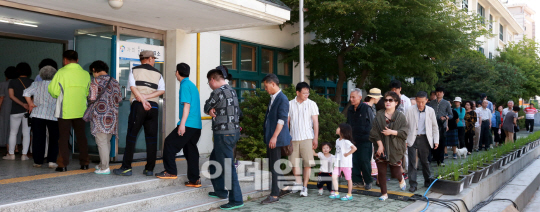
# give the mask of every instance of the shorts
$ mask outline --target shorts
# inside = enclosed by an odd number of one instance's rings
[[[314,156],[313,153],[312,144],[313,140],[311,139],[307,139],[309,140],[295,141],[291,141],[291,142],[293,146],[293,150],[292,154],[288,157],[289,161],[292,163],[292,167],[301,167],[300,164],[300,159],[302,162],[303,167],[311,167],[315,166]]]
[[[350,167],[335,167],[332,173],[332,176],[341,176],[342,171],[344,176],[346,180],[352,180],[352,176],[351,178],[352,172],[352,168]]]

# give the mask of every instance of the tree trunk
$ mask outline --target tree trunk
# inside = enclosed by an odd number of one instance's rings
[[[366,70],[363,70],[361,75],[359,79],[358,77],[356,80],[357,84],[356,82],[356,87],[362,89],[364,87],[367,77],[369,73],[369,70],[365,69]]]
[[[343,87],[343,85],[347,78],[343,70],[344,64],[344,56],[345,55],[341,54],[337,56],[338,70],[338,80],[337,82],[335,94],[334,101],[340,105],[341,105],[341,98]]]

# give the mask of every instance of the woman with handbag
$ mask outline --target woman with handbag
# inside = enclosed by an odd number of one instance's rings
[[[89,90],[88,101],[88,106],[83,118],[85,121],[90,122],[91,130],[91,134],[95,136],[96,144],[97,144],[100,157],[100,164],[96,166],[95,174],[110,174],[109,164],[110,152],[110,141],[113,135],[118,135],[118,112],[119,104],[122,100],[120,88],[118,81],[108,75],[109,67],[102,61],[99,60],[92,63],[89,68],[94,77],[91,81]]]
[[[508,112],[504,118],[502,126],[502,128],[505,132],[506,137],[506,141],[504,142],[514,142],[514,137],[513,137],[515,132],[519,131],[519,127],[517,127],[518,112],[522,109],[518,106],[513,106],[512,111]],[[518,128],[517,130],[514,128]]]
[[[402,175],[401,169],[402,159],[405,153],[405,144],[407,137],[408,127],[409,129],[408,123],[404,114],[396,111],[400,103],[400,96],[391,91],[384,94],[385,110],[379,110],[376,115],[373,126],[370,132],[370,141],[374,144],[374,148],[376,151],[374,158],[376,162],[378,171],[378,179],[381,190],[381,195],[378,200],[384,201],[388,198],[387,191],[386,178],[388,166],[390,166],[391,176],[399,181],[399,186],[402,190],[406,190],[406,182]]]
[[[32,73],[30,66],[28,63],[23,62],[18,64],[16,68],[19,78],[11,80],[8,86],[9,97],[13,101],[10,116],[10,127],[9,146],[9,150],[7,155],[2,158],[8,160],[15,160],[14,152],[16,144],[16,137],[18,133],[20,127],[22,124],[23,144],[23,148],[22,153],[21,160],[29,160],[27,153],[29,149],[30,143],[30,128],[28,124],[28,120],[29,116],[28,113],[29,107],[27,103],[25,98],[23,98],[23,91],[27,88],[32,84],[33,80],[29,79]]]
[[[51,96],[48,92],[48,86],[53,78],[57,71],[53,66],[45,66],[40,70],[39,75],[42,79],[42,81],[37,81],[32,83],[31,86],[24,90],[23,95],[27,102],[28,102],[33,134],[33,139],[32,147],[34,164],[33,166],[37,168],[41,167],[44,162],[44,158],[47,138],[47,129],[49,133],[49,144],[47,154],[47,159],[49,168],[55,168],[59,165],[56,164],[58,152],[58,147],[59,131],[57,119],[54,117],[54,113],[56,106],[56,99]]]

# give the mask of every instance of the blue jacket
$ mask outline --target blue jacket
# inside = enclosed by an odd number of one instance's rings
[[[283,92],[279,92],[269,110],[267,109],[265,117],[263,129],[264,133],[264,141],[267,146],[274,133],[279,120],[284,120],[284,125],[277,139],[276,147],[281,147],[289,145],[292,139],[290,134],[288,125],[287,125],[289,109],[289,100]]]
[[[501,123],[501,118],[500,113],[501,112],[497,111],[496,112],[492,114],[492,127],[499,128],[499,126]]]

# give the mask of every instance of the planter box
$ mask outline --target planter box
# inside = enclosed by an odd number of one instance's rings
[[[521,148],[516,151],[516,156],[517,158],[521,157],[523,149]]]
[[[466,177],[464,176],[460,176],[459,181],[443,180],[437,180],[433,185],[431,189],[432,191],[443,194],[444,195],[456,195],[458,194],[464,189]]]
[[[501,158],[502,162],[502,166],[506,166],[507,162],[508,164],[509,159],[508,155],[503,155]]]
[[[486,171],[485,176],[486,176],[493,173],[494,172],[494,168],[493,164],[483,163],[485,164],[483,164],[486,169]]]
[[[467,175],[460,175],[466,179],[464,179],[465,185],[464,183],[464,188],[468,188],[472,183],[475,172],[469,171],[469,174]]]
[[[476,183],[478,182],[485,177],[486,169],[487,168],[482,167],[478,167],[479,170],[474,171],[473,170],[474,174],[473,178],[472,183]]]
[[[498,158],[500,159],[495,160],[495,170],[497,170],[501,169],[503,161],[502,158]]]

